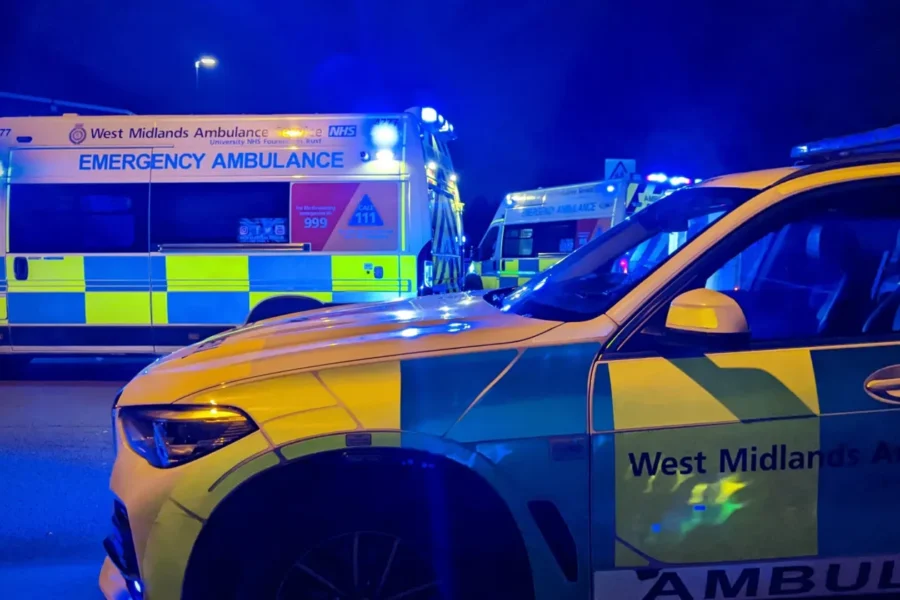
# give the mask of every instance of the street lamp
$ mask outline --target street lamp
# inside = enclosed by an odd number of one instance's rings
[[[217,64],[218,61],[214,58],[209,56],[201,56],[195,63],[195,83],[196,89],[199,89],[199,71],[201,66],[208,69],[214,68]]]

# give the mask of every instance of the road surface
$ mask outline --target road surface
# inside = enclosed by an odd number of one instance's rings
[[[110,411],[114,393],[150,360],[145,359],[36,360],[22,372],[0,380],[0,516],[0,598],[63,598],[75,600],[100,598],[97,579],[104,554],[101,543],[109,528],[111,497],[107,487],[112,458]]]

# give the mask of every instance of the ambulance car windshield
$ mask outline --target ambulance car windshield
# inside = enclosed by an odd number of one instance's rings
[[[502,300],[500,310],[537,319],[570,322],[590,320],[603,314],[686,243],[723,215],[759,192],[755,190],[732,188],[686,188],[672,193],[610,229]]]

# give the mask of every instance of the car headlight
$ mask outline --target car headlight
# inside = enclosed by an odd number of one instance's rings
[[[118,410],[125,436],[131,448],[156,468],[169,468],[189,462],[215,451],[256,431],[257,427],[247,415],[235,408],[216,406],[170,406],[124,407]]]

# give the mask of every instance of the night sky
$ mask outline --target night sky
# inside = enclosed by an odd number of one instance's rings
[[[786,163],[791,144],[900,122],[900,3],[895,0],[665,1],[449,1],[351,0],[340,2],[269,0],[256,2],[172,0],[132,3],[118,1],[8,0],[1,32],[0,90],[126,108],[139,113],[224,113],[394,111],[417,105],[433,105],[454,123],[460,139],[453,145],[464,202],[481,195],[496,203],[506,191],[602,179],[604,157],[635,158],[642,173],[658,170],[696,177]],[[219,68],[203,73],[200,94],[194,90],[194,60],[204,52],[219,58]]]

